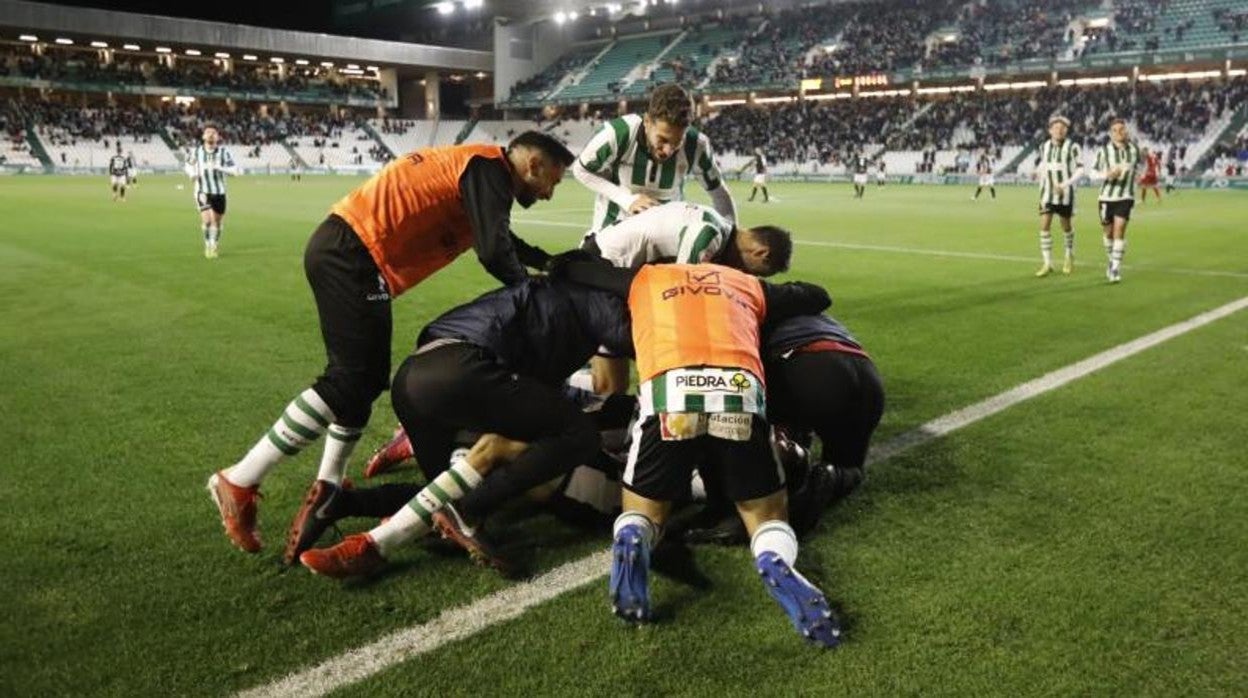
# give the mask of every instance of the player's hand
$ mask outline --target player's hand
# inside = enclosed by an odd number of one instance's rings
[[[1111,179],[1117,179],[1121,176],[1123,172],[1123,168],[1120,166],[1116,166],[1109,171],[1108,176]]]
[[[552,256],[545,266],[546,273],[553,278],[564,278],[570,265],[592,263],[602,264],[606,262],[599,256],[589,251],[580,249],[574,249]]]
[[[660,205],[661,202],[645,194],[640,194],[629,207],[628,212],[631,214],[636,214],[656,206]]]

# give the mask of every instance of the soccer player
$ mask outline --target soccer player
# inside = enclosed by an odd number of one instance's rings
[[[741,169],[738,173],[743,173],[752,166],[756,172],[753,177],[751,194],[749,198],[750,202],[754,201],[756,195],[761,188],[764,198],[762,203],[769,203],[769,196],[767,188],[767,170],[768,164],[761,148],[755,148],[753,156]]]
[[[860,152],[853,157],[851,164],[854,173],[853,178],[854,189],[855,191],[854,198],[858,199],[862,199],[865,193],[865,189],[868,182],[869,160]]]
[[[240,172],[231,153],[220,145],[219,131],[213,124],[207,124],[202,131],[202,143],[194,149],[184,168],[188,176],[195,181],[194,192],[196,202],[200,215],[204,241],[204,256],[210,259],[217,258],[220,238],[223,230],[223,219],[226,212],[226,175],[236,176]]]
[[[1175,183],[1177,174],[1178,166],[1172,153],[1166,162],[1165,191],[1169,195],[1176,191]]]
[[[337,485],[342,480],[346,462],[370,416],[374,399],[389,386],[392,321],[391,299],[418,284],[472,247],[486,270],[505,284],[521,284],[527,277],[525,266],[541,268],[550,256],[520,240],[510,229],[510,209],[515,201],[527,208],[538,200],[549,200],[574,156],[561,143],[546,134],[525,131],[505,148],[492,145],[464,145],[417,150],[397,159],[331,207],[331,213],[311,236],[303,262],[316,303],[329,364],[316,382],[289,403],[278,420],[235,465],[214,474],[207,483],[231,542],[245,551],[256,552],[262,547],[256,529],[256,504],[260,482],[283,458],[295,455],[328,431],[328,437],[317,478]]]
[[[877,167],[876,176],[877,186],[882,187],[885,185],[887,177],[886,168],[886,164],[884,160],[880,159]]]
[[[993,171],[993,163],[991,158],[986,152],[980,156],[976,167],[979,179],[977,188],[971,200],[977,200],[980,195],[982,190],[986,187],[989,189],[992,199],[996,199],[995,188],[995,179]]]
[[[758,276],[768,276],[788,270],[792,251],[791,235],[786,230],[773,226],[740,227],[707,207],[686,202],[670,202],[625,219],[596,233],[589,232],[581,246],[601,256],[615,266],[635,269],[647,263],[666,261],[688,264],[714,262],[739,269]],[[591,363],[590,385],[580,385],[601,394],[622,393],[630,386],[628,361],[604,355],[595,356]]]
[[[127,151],[126,156],[127,176],[127,180],[130,186],[137,186],[137,171],[136,162],[132,151]]]
[[[1097,150],[1095,167],[1097,178],[1103,180],[1098,198],[1100,218],[1103,232],[1103,242],[1108,258],[1106,277],[1111,284],[1121,282],[1121,263],[1125,253],[1126,231],[1134,201],[1136,174],[1140,164],[1140,148],[1130,140],[1125,121],[1117,117],[1110,123],[1110,141]]]
[[[617,616],[642,623],[650,618],[648,579],[650,554],[674,502],[688,491],[692,470],[699,462],[718,468],[723,475],[719,483],[746,524],[757,569],[767,589],[804,636],[828,647],[838,643],[839,629],[823,594],[793,568],[798,550],[796,535],[787,522],[787,503],[782,474],[772,452],[764,405],[763,369],[758,345],[761,322],[821,311],[831,302],[823,288],[803,283],[772,285],[724,265],[645,265],[639,270],[599,270],[608,286],[627,299],[640,381],[640,420],[636,423],[623,480],[623,512],[615,522],[609,593]]]
[[[884,390],[879,374],[865,349],[843,325],[827,315],[800,315],[768,326],[762,340],[762,356],[767,385],[767,420],[776,426],[777,451],[793,450],[799,458],[807,458],[811,431],[819,437],[822,447],[821,461],[810,467],[786,467],[786,476],[805,475],[805,481],[788,482],[790,520],[799,537],[811,531],[828,506],[850,494],[864,479],[869,441],[883,414]],[[711,498],[699,519],[708,523],[705,528],[692,525],[685,535],[686,542],[738,545],[747,541],[741,522],[723,504]],[[785,444],[792,437],[798,445]],[[710,472],[711,479],[721,475]]]
[[[108,170],[110,175],[110,183],[112,191],[112,201],[125,201],[127,182],[127,158],[121,153],[121,144],[117,143],[116,152],[110,158],[108,166]]]
[[[765,277],[788,270],[792,252],[792,241],[788,231],[774,226],[738,227],[706,206],[679,201],[666,203],[621,220],[598,232],[587,232],[581,247],[616,266],[635,269],[647,263],[667,261],[695,263],[712,261]],[[578,373],[574,380],[576,386],[601,395],[624,393],[629,385],[629,365],[626,359],[611,356],[604,351],[593,357],[588,376]],[[400,428],[390,441],[372,454],[366,463],[365,477],[370,478],[382,473],[411,453],[407,437]]]
[[[735,204],[715,161],[709,137],[691,125],[694,104],[687,92],[676,84],[664,84],[653,89],[645,115],[629,114],[610,120],[603,125],[584,148],[573,167],[573,173],[577,180],[597,194],[590,229],[595,232],[613,224],[622,218],[669,201],[683,199],[683,182],[687,176],[693,176],[708,193],[717,212],[730,221],[736,221]]]
[[[1159,184],[1159,179],[1161,163],[1159,152],[1142,149],[1144,157],[1144,171],[1138,182],[1141,188],[1140,197],[1141,205],[1147,200],[1147,194],[1150,189],[1155,193],[1157,201],[1161,203],[1161,190]]]
[[[628,319],[623,300],[607,291],[550,279],[534,279],[486,294],[437,318],[421,332],[415,352],[398,368],[390,391],[394,409],[411,440],[414,454],[430,485],[381,525],[330,548],[301,552],[299,560],[316,573],[337,577],[365,575],[377,569],[397,547],[435,528],[479,558],[501,568],[505,566],[480,540],[477,531],[485,518],[502,504],[593,459],[601,447],[598,428],[592,418],[566,396],[562,383],[602,345],[623,356],[632,353]],[[451,462],[457,433],[464,430],[485,434],[486,446],[497,445],[495,458]],[[319,499],[330,497],[341,479],[316,485],[310,493],[292,531],[288,554],[293,555],[311,536],[301,534],[299,518],[320,507]]]
[[[1084,173],[1080,147],[1068,138],[1070,123],[1065,116],[1056,115],[1050,118],[1048,126],[1050,138],[1040,145],[1038,149],[1036,176],[1040,179],[1039,211],[1041,218],[1040,243],[1042,265],[1035,275],[1040,278],[1053,273],[1051,224],[1054,214],[1059,217],[1064,234],[1065,250],[1062,272],[1069,275],[1073,270],[1075,233],[1072,222],[1075,208],[1075,189],[1077,181]]]

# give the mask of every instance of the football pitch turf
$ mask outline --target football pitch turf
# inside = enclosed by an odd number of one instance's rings
[[[604,578],[335,692],[342,695],[1242,695],[1248,676],[1248,311],[1240,311],[873,466],[866,486],[831,511],[802,549],[797,566],[822,585],[845,621],[845,643],[830,653],[806,647],[763,589],[745,549],[698,549],[682,573],[652,578],[658,623],[633,630],[610,616]],[[323,348],[301,262],[304,243],[331,203],[362,180],[342,177],[243,177],[232,181],[220,259],[204,260],[196,214],[183,177],[146,177],[125,204],[112,204],[103,178],[0,178],[0,436],[0,514],[7,558],[1,566],[0,695],[223,695],[267,684],[515,584],[438,545],[412,545],[379,578],[343,584],[279,565],[284,533],[319,462],[320,444],[277,468],[264,484],[259,516],[265,549],[252,557],[230,547],[203,486],[210,473],[237,460],[323,367]],[[1232,191],[1189,191],[1134,209],[1122,284],[1107,285],[1092,189],[1080,190],[1077,268],[1072,276],[1032,277],[1039,262],[1033,188],[1001,187],[998,200],[970,201],[968,187],[869,186],[865,200],[852,201],[850,185],[773,184],[774,204],[746,203],[748,184],[734,184],[743,224],[783,224],[797,240],[790,278],[821,282],[835,298],[832,312],[864,342],[884,377],[888,406],[875,443],[1083,359],[1248,295],[1248,197]],[[398,366],[424,322],[496,285],[470,255],[395,301],[393,364]],[[508,547],[536,574],[604,549],[608,541],[537,514],[510,513]],[[551,252],[575,246],[593,202],[569,176],[553,200],[515,214],[516,233]],[[364,458],[389,435],[395,422],[384,394],[348,470],[358,481]],[[382,481],[415,478],[407,468]]]

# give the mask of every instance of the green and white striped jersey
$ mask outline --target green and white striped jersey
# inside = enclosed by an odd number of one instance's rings
[[[1082,168],[1081,163],[1082,156],[1080,147],[1067,137],[1061,144],[1054,143],[1051,138],[1041,144],[1037,152],[1037,174],[1040,179],[1040,206],[1053,205],[1074,206],[1075,179]],[[1058,186],[1068,181],[1071,185],[1059,190]]]
[[[1139,146],[1131,141],[1119,146],[1110,141],[1097,150],[1095,168],[1098,173],[1103,174],[1116,167],[1122,167],[1122,173],[1116,178],[1107,177],[1102,184],[1098,198],[1099,201],[1117,201],[1134,199],[1136,180],[1141,158]]]
[[[670,370],[640,384],[638,397],[640,413],[643,417],[661,413],[678,412],[705,413],[747,413],[766,416],[765,388],[762,382],[746,370],[709,367]]]
[[[645,136],[643,119],[640,115],[628,114],[608,121],[596,132],[579,156],[573,170],[578,180],[597,193],[591,231],[601,230],[628,215],[626,211],[638,195],[647,195],[662,202],[684,200],[683,187],[686,176],[695,176],[700,184],[712,195],[716,211],[731,221],[735,221],[735,208],[726,187],[721,186],[722,178],[707,136],[694,127],[688,127],[683,142],[674,155],[664,162],[657,162],[650,157]]]
[[[647,263],[663,261],[692,264],[706,262],[714,258],[732,236],[736,226],[709,207],[692,203],[676,201],[654,207],[619,221],[595,233],[594,240],[603,258],[618,267],[638,268]]]
[[[187,163],[186,170],[188,175],[195,180],[195,194],[225,195],[226,191],[226,174],[234,174],[235,162],[229,151],[220,146],[210,151],[201,143],[194,149]]]

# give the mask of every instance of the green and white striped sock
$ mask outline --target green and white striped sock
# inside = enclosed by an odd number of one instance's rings
[[[1043,263],[1048,266],[1052,266],[1052,254],[1053,240],[1050,232],[1042,230],[1040,233],[1040,247],[1042,255]]]
[[[258,484],[276,464],[286,457],[295,455],[312,443],[324,433],[334,419],[334,415],[318,394],[310,387],[288,404],[281,416],[242,459],[225,473],[226,479],[233,484],[243,487]]]
[[[482,483],[483,478],[464,459],[456,459],[448,469],[435,478],[392,517],[384,523],[371,530],[369,534],[383,556],[387,556],[394,549],[423,535],[432,529],[432,516],[448,503],[460,499]]]
[[[328,429],[324,450],[318,473],[318,479],[338,484],[342,482],[348,461],[360,438],[363,429],[342,426],[338,424],[331,424]]]

